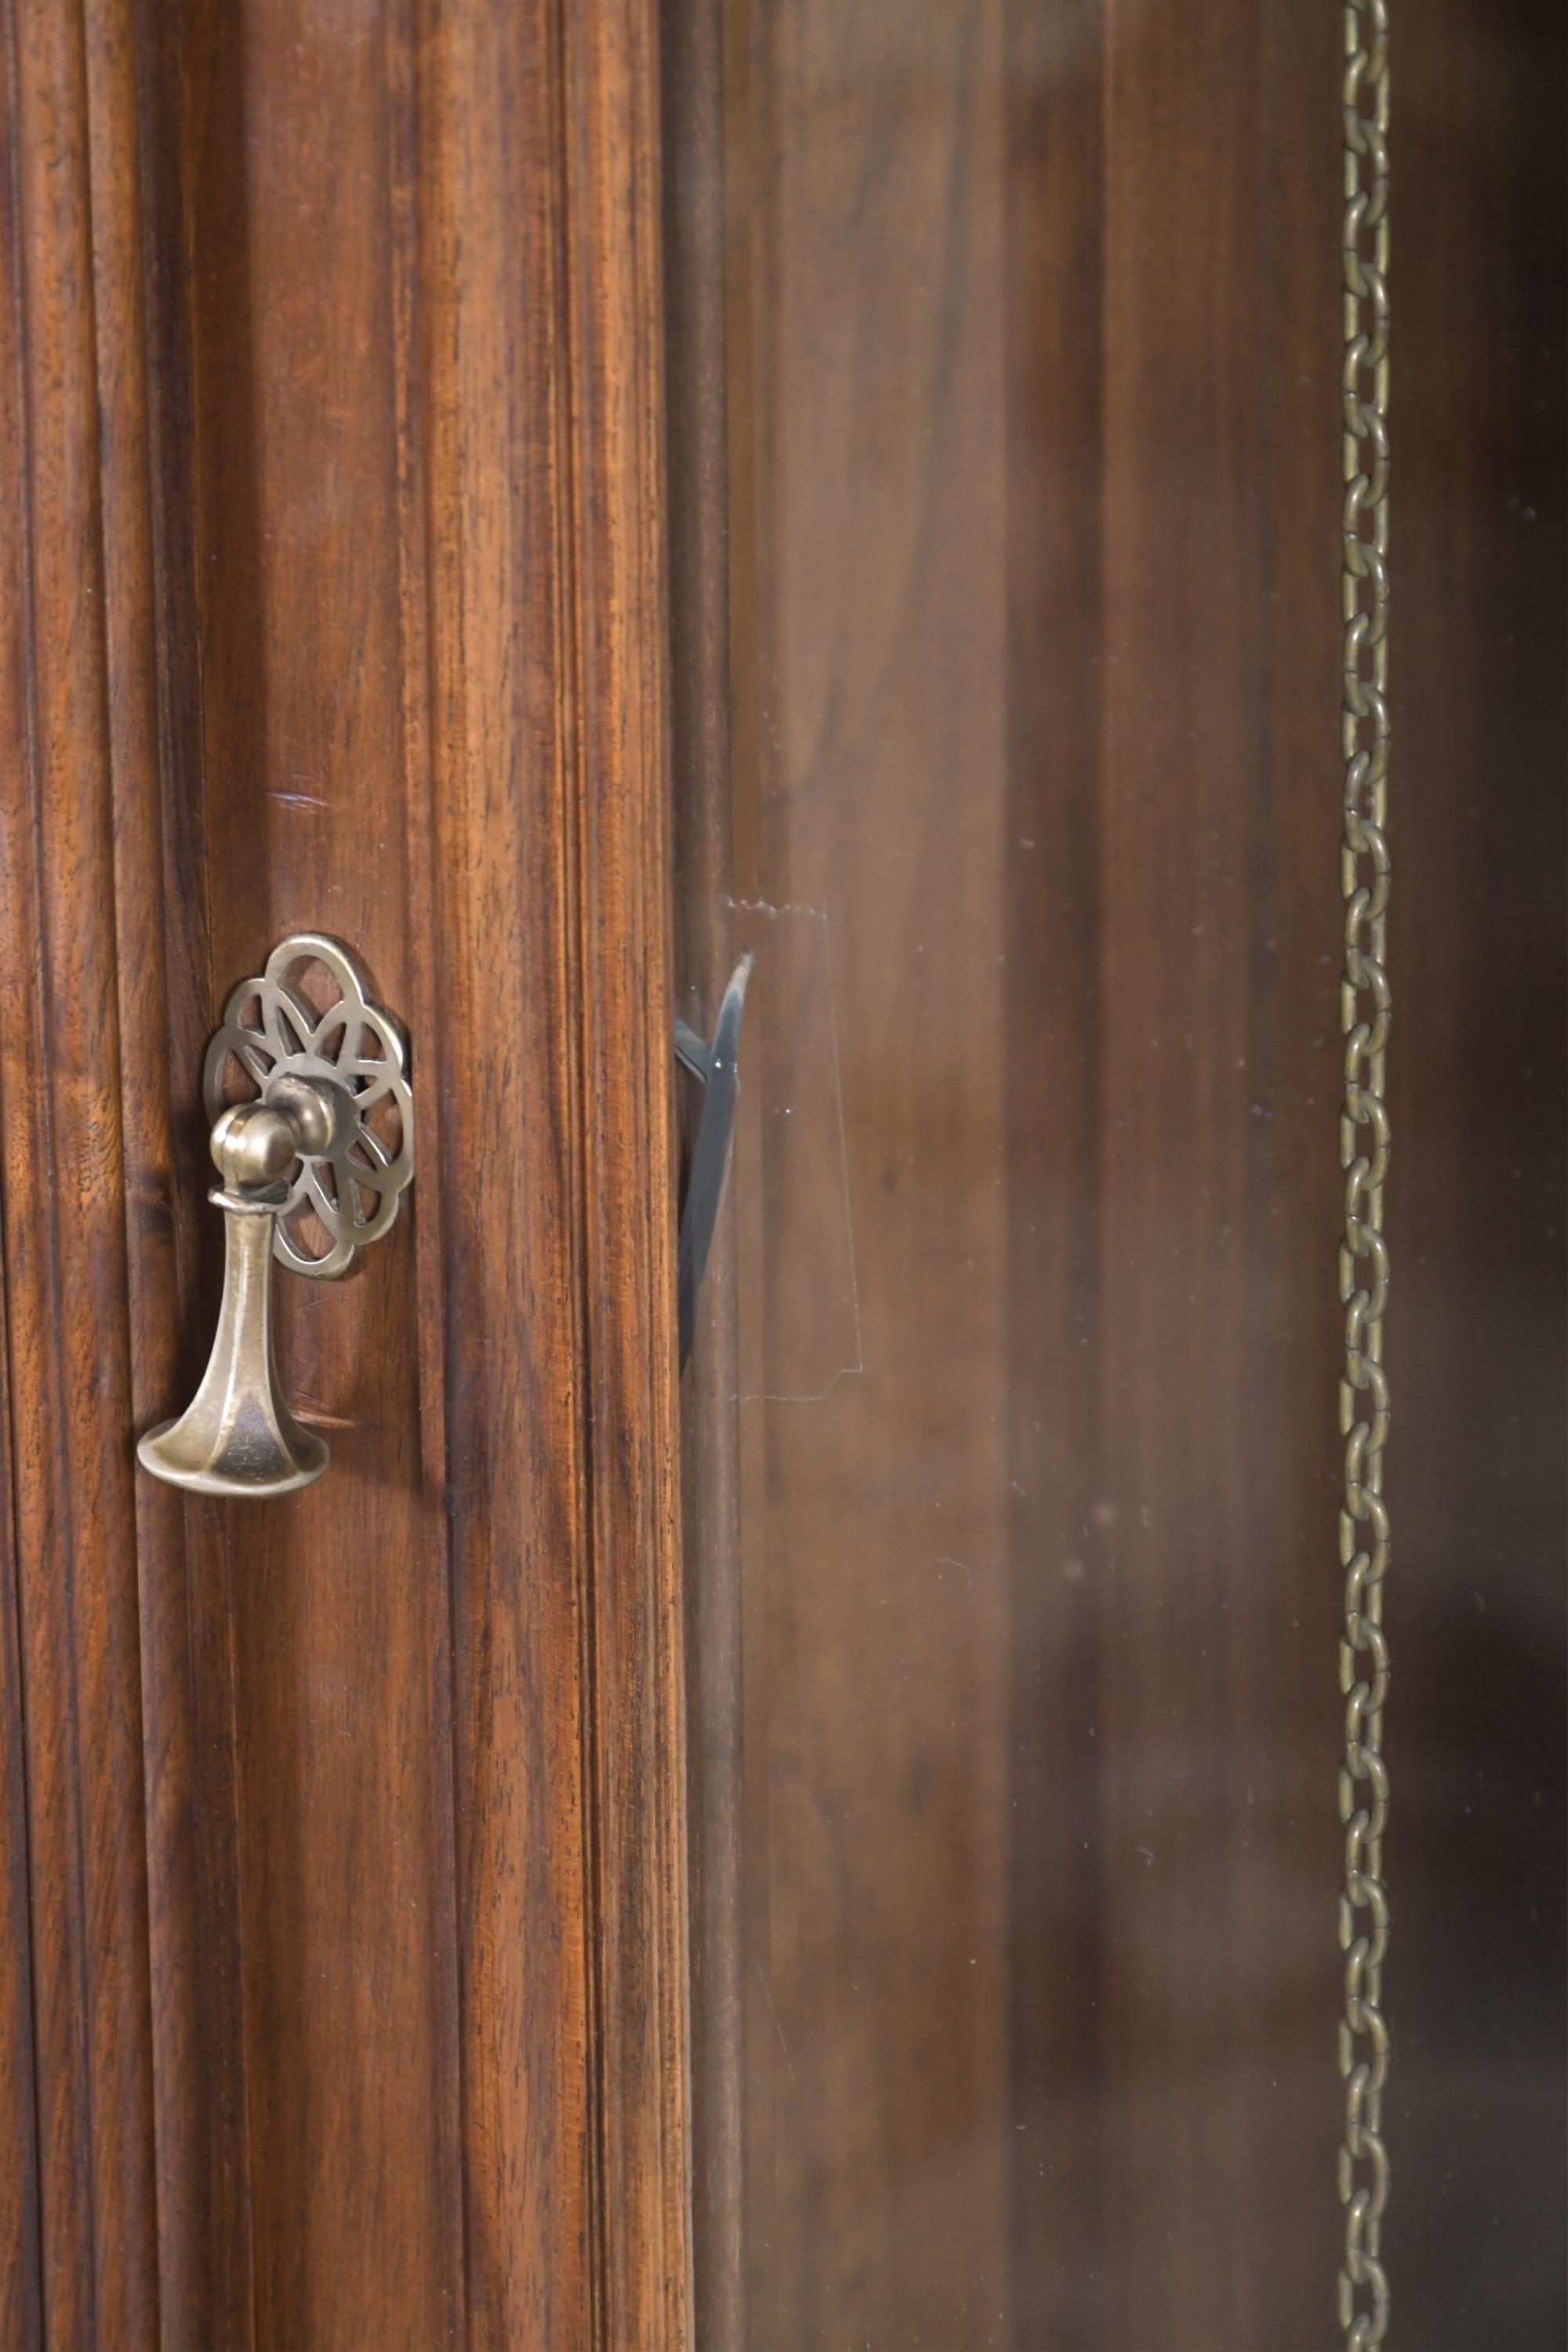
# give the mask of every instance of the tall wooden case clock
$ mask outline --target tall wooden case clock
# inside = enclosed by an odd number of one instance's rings
[[[1562,21],[1531,0],[2,0],[0,5],[0,2352],[1322,2352],[1546,2351],[1563,2338],[1562,1035],[1563,362]],[[682,1374],[694,1260],[677,1237],[699,1077],[721,1078],[750,953],[733,1168]]]

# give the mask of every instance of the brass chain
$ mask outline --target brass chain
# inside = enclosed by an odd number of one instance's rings
[[[1344,475],[1342,600],[1344,623],[1342,887],[1346,911],[1341,1012],[1345,1045],[1340,1154],[1346,1181],[1339,1286],[1347,1318],[1340,1408],[1345,1454],[1340,1538],[1345,1586],[1340,1677],[1347,1706],[1340,1801],[1346,1850],[1339,1926],[1346,1969],[1340,2045],[1346,2112],[1338,2179],[1345,2213],[1344,2261],[1339,2282],[1339,2320],[1349,2352],[1385,2342],[1390,2294],[1379,2247],[1389,2179],[1380,2116],[1389,2060],[1381,1984],[1388,1941],[1388,1906],[1382,1862],[1389,1798],[1382,1735],[1389,1674],[1382,1599],[1391,1545],[1382,1485],[1390,1402],[1382,1356],[1389,1269],[1382,1223],[1390,1139],[1384,1081],[1390,1001],[1384,949],[1390,862],[1386,837],[1388,531],[1388,0],[1350,0],[1344,10]]]

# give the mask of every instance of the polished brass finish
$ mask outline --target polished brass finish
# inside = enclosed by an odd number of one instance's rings
[[[208,1196],[225,1212],[226,1272],[218,1329],[207,1368],[195,1400],[183,1416],[147,1433],[137,1447],[143,1466],[170,1483],[210,1494],[258,1496],[287,1493],[314,1481],[331,1458],[326,1443],[297,1423],[281,1393],[272,1349],[271,1265],[276,1222],[289,1194],[283,1177],[301,1150],[305,1136],[330,1131],[330,1108],[317,1098],[295,1119],[286,1109],[257,1101],[223,1111],[212,1131],[211,1152],[224,1182]]]
[[[1344,483],[1342,577],[1344,636],[1342,885],[1346,913],[1341,1005],[1345,1050],[1340,1150],[1346,1183],[1340,1287],[1346,1319],[1340,1421],[1346,1445],[1340,1535],[1345,1588],[1340,1675],[1347,1709],[1339,1797],[1347,1842],[1339,1924],[1346,1976],[1340,2040],[1346,2109],[1339,2170],[1346,2228],[1338,2316],[1348,2352],[1384,2343],[1391,2299],[1379,2246],[1388,2187],[1388,2160],[1380,2126],[1390,2051],[1381,1993],[1389,1928],[1382,1853],[1389,1804],[1382,1726],[1390,1674],[1382,1601],[1391,1544],[1382,1485],[1390,1403],[1382,1357],[1389,1270],[1383,1230],[1389,1141],[1384,1069],[1391,1002],[1386,963],[1388,714],[1388,134],[1390,103],[1387,0],[1352,0],[1344,14]]]
[[[295,1419],[281,1392],[274,1360],[270,1285],[273,1258],[315,1277],[342,1275],[361,1248],[390,1228],[412,1173],[412,1110],[402,1034],[389,1014],[371,1002],[363,974],[349,951],[322,934],[299,934],[280,943],[261,978],[242,982],[232,994],[205,1060],[205,1091],[214,1119],[210,1150],[223,1181],[208,1196],[226,1216],[226,1272],[218,1328],[206,1371],[187,1412],[145,1434],[137,1449],[142,1466],[171,1484],[213,1495],[263,1496],[292,1492],[319,1477],[331,1459],[326,1443]],[[306,963],[324,970],[339,992],[321,1013],[286,983]],[[286,1230],[287,1220],[308,1208],[327,1240],[322,1251]],[[222,1090],[234,1066],[260,1091],[258,1098],[226,1107]],[[383,1106],[396,1139],[389,1141],[367,1121]],[[253,1004],[260,1008],[258,1024],[243,1017]]]
[[[204,1092],[209,1118],[216,1118],[226,1104],[226,1074],[237,1068],[268,1103],[287,1110],[300,1129],[300,1163],[275,1225],[274,1253],[291,1271],[331,1279],[348,1271],[357,1250],[384,1234],[395,1220],[412,1170],[412,1108],[402,1030],[391,1014],[372,1001],[366,978],[350,950],[326,934],[301,932],[280,942],[259,977],[243,981],[232,991],[205,1060]],[[289,982],[306,964],[325,973],[337,993],[321,1013]],[[312,1220],[326,1246],[314,1249],[305,1229]]]

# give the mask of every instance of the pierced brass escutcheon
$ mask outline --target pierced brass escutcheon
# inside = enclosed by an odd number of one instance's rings
[[[291,1492],[319,1478],[331,1458],[326,1443],[298,1422],[283,1396],[273,1355],[271,1261],[317,1279],[347,1273],[358,1251],[391,1229],[412,1174],[412,1105],[403,1034],[394,1017],[371,1001],[364,975],[350,950],[324,934],[301,932],[275,948],[261,976],[241,982],[231,994],[205,1060],[204,1096],[213,1124],[210,1150],[223,1181],[208,1196],[225,1213],[226,1280],[216,1337],[197,1395],[184,1414],[146,1433],[136,1448],[142,1466],[168,1483],[203,1493],[258,1497]],[[307,964],[324,971],[339,993],[319,1013],[289,982]],[[235,1071],[258,1091],[253,1100],[229,1104],[226,1090]],[[326,1244],[312,1247],[309,1226]]]

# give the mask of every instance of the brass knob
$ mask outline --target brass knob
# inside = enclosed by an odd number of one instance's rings
[[[412,1108],[401,1033],[389,1014],[370,1001],[363,975],[347,950],[323,934],[300,934],[279,944],[261,978],[240,982],[208,1049],[204,1085],[213,1125],[210,1149],[222,1181],[208,1196],[225,1213],[225,1282],[217,1331],[204,1378],[187,1412],[144,1434],[136,1449],[142,1466],[168,1483],[203,1493],[261,1497],[295,1491],[319,1477],[331,1458],[327,1444],[293,1416],[279,1382],[272,1338],[271,1267],[275,1257],[297,1272],[331,1278],[346,1271],[357,1250],[389,1229],[412,1171]],[[341,991],[327,1011],[319,1013],[288,985],[290,973],[305,962],[324,968]],[[329,1246],[312,1255],[288,1228],[296,1209],[310,1208]],[[235,1064],[261,1091],[260,1098],[225,1108],[221,1098],[226,1073]]]

